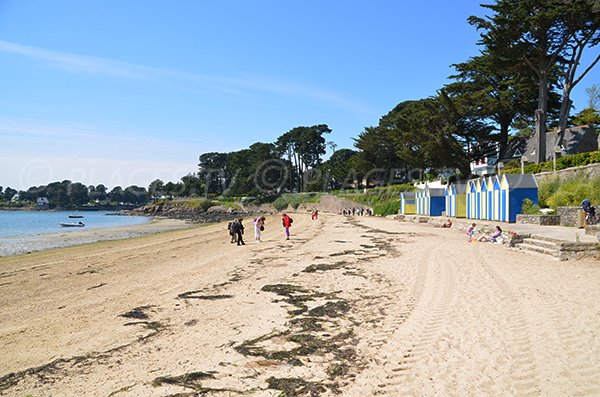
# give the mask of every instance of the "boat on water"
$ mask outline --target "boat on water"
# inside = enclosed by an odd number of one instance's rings
[[[83,215],[70,215],[67,217],[72,218],[83,218]]]
[[[83,227],[86,225],[82,222],[73,223],[63,222],[59,222],[60,225],[64,227]]]

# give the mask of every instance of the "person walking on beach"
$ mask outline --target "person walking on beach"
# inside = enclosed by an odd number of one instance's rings
[[[236,237],[233,226],[235,222],[237,222],[237,220],[233,222],[230,222],[227,227],[227,228],[229,232],[230,238],[231,236],[231,241],[229,242],[234,243]]]
[[[289,230],[293,221],[288,215],[284,213],[282,216],[282,224],[284,228],[286,237],[286,240],[289,240],[290,234],[290,230]]]
[[[264,224],[266,219],[263,215],[262,217],[259,217],[255,218],[253,224],[254,224],[255,240],[255,241],[260,243],[261,241],[261,234],[264,229]]]
[[[232,227],[235,237],[238,246],[243,245],[245,245],[245,242],[243,241],[244,227],[242,223],[243,219],[244,218],[239,218],[239,219],[235,221],[232,225]]]

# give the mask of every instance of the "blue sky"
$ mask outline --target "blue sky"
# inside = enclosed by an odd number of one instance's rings
[[[0,186],[22,189],[64,179],[108,186],[148,185],[155,178],[174,181],[196,169],[199,154],[211,151],[230,151],[244,148],[255,142],[271,142],[290,129],[302,125],[327,124],[334,130],[328,138],[342,147],[352,148],[352,139],[403,100],[427,98],[444,85],[452,71],[450,66],[477,54],[477,32],[465,21],[469,15],[483,15],[478,1],[371,1],[341,0],[319,1],[201,1],[114,0],[90,1],[0,0]],[[574,105],[580,110],[586,106],[585,88],[600,82],[600,73],[596,67],[573,92]]]

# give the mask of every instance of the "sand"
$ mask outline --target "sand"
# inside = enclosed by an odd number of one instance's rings
[[[600,265],[594,260],[558,262],[550,258],[511,251],[499,245],[466,242],[462,232],[377,218],[348,218],[324,214],[315,222],[307,215],[294,214],[293,238],[286,242],[278,218],[268,218],[262,244],[254,242],[250,225],[246,225],[246,247],[230,245],[224,223],[0,259],[0,395],[5,396],[279,396],[568,396],[600,396]]]

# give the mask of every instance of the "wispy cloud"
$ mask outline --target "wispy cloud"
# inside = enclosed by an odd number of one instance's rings
[[[151,76],[151,70],[142,66],[119,61],[89,56],[80,55],[57,51],[52,51],[40,48],[27,46],[0,40],[0,52],[16,54],[36,61],[41,62],[70,71],[117,76],[129,78],[143,79]]]
[[[157,68],[104,58],[43,49],[0,40],[0,53],[12,54],[24,57],[37,62],[71,72],[84,73],[141,80],[152,80],[170,83],[184,83],[180,85],[186,89],[194,88],[206,90],[211,89],[232,94],[238,94],[253,91],[265,92],[288,96],[303,97],[334,107],[354,112],[365,113],[371,113],[371,109],[363,103],[350,99],[349,95],[296,82],[259,77],[240,78],[187,72],[175,69]]]

